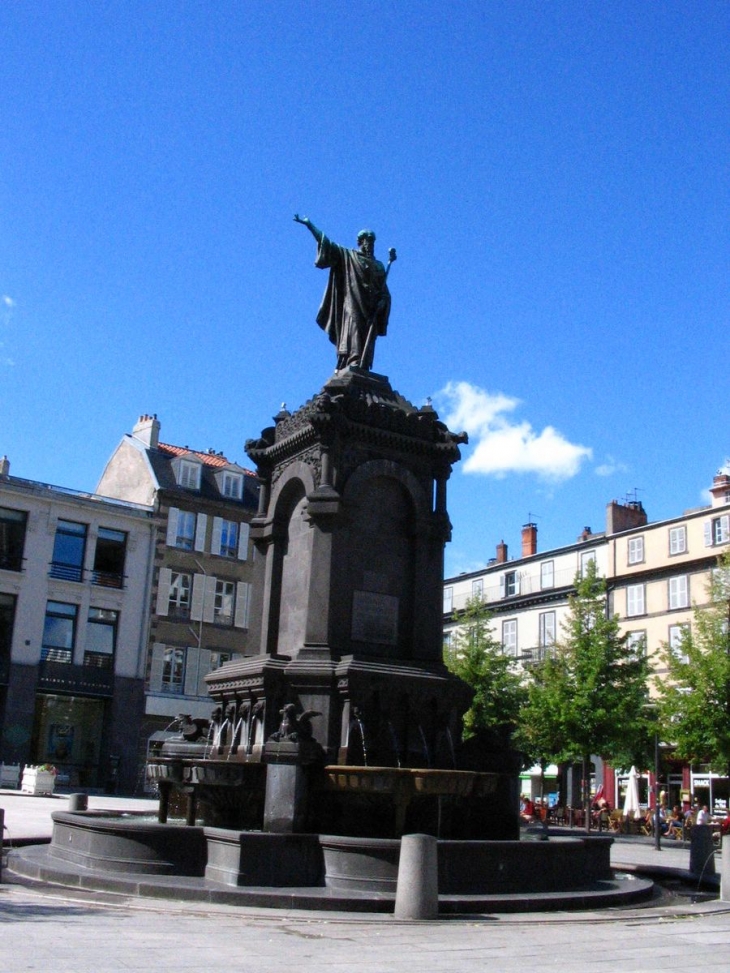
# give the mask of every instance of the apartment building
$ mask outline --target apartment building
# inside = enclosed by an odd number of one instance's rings
[[[228,660],[257,651],[249,641],[257,567],[248,524],[258,505],[258,481],[255,475],[212,449],[201,451],[160,442],[160,423],[156,416],[143,415],[114,451],[101,476],[97,489],[100,494],[152,505],[157,519],[153,573],[149,596],[150,623],[145,668],[145,738],[165,729],[182,713],[195,717],[209,717],[212,709],[204,681],[205,675]]]
[[[444,635],[447,645],[458,622],[453,615],[471,598],[480,597],[491,610],[494,633],[506,651],[527,665],[542,658],[561,633],[576,575],[591,557],[607,581],[607,610],[618,617],[621,629],[636,646],[646,651],[655,671],[662,675],[661,646],[679,646],[683,629],[693,623],[693,607],[707,602],[707,586],[719,553],[730,543],[730,475],[723,470],[713,478],[710,505],[692,509],[668,520],[650,523],[641,501],[611,501],[606,508],[605,531],[596,534],[586,527],[575,543],[544,553],[537,552],[537,529],[533,523],[522,528],[522,548],[519,557],[509,559],[506,544],[497,545],[496,555],[483,569],[444,580]],[[682,795],[692,794],[721,809],[730,797],[730,781],[707,767],[692,768],[672,759],[669,747],[663,757],[670,770],[665,784],[670,803],[678,803]],[[627,776],[622,771],[599,766],[595,769],[609,801],[619,804]],[[644,795],[648,790],[651,775],[646,773],[641,781]]]
[[[53,764],[66,786],[132,791],[137,777],[136,754],[144,709],[144,672],[148,600],[156,526],[150,504],[113,501],[91,494],[11,476],[7,457],[0,461],[0,761],[11,764]]]

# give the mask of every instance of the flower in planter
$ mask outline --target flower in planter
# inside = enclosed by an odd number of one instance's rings
[[[53,774],[55,777],[58,773],[58,770],[54,765],[45,763],[37,767],[37,770],[47,772]]]

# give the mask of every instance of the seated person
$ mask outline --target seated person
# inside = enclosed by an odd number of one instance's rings
[[[678,838],[683,838],[683,818],[679,807],[678,805],[673,808],[671,814],[667,817],[666,826],[667,824],[666,833],[667,837]]]
[[[526,797],[522,799],[520,813],[522,819],[528,822],[532,822],[535,815],[535,806],[530,798]]]

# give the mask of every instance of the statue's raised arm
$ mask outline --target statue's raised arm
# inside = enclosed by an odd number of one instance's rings
[[[374,256],[375,233],[370,230],[362,230],[357,237],[358,249],[349,249],[335,244],[305,216],[295,214],[294,220],[308,228],[317,242],[316,267],[330,270],[327,288],[317,316],[317,322],[337,347],[337,370],[352,366],[369,370],[372,366],[375,338],[386,334],[390,309],[390,296],[387,286],[388,270],[395,257],[395,250],[391,251],[388,269]]]
[[[319,243],[324,235],[321,230],[318,229],[307,216],[301,216],[298,214],[294,214],[294,221],[300,223],[308,228],[317,241]]]

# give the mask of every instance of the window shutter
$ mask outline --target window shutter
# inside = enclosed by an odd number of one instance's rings
[[[194,647],[189,647],[186,649],[184,683],[184,696],[194,696],[198,695],[198,678],[200,650]]]
[[[246,522],[240,522],[239,528],[238,559],[245,561],[248,557],[248,550],[250,529],[250,525]]]
[[[501,575],[499,580],[500,590],[500,598],[504,598],[506,590],[506,575]]]
[[[154,643],[152,649],[149,684],[150,692],[160,692],[162,688],[162,680],[164,661],[165,644],[159,643]]]
[[[205,579],[205,592],[203,606],[203,621],[207,623],[212,623],[216,620],[214,610],[215,604],[216,580],[215,576],[207,576]]]
[[[713,542],[712,531],[712,521],[707,521],[704,525],[704,547],[711,547]]]
[[[725,514],[720,517],[720,542],[723,543],[727,542],[730,538],[730,515]]]
[[[204,552],[205,548],[205,543],[207,523],[207,516],[204,514],[197,514],[194,547],[195,551],[200,552]]]
[[[205,681],[205,676],[211,671],[211,651],[202,649],[199,652],[198,685],[196,695],[201,696],[208,696],[208,690]]]
[[[234,627],[247,629],[249,624],[251,585],[245,582],[238,582],[236,586],[236,600],[234,622]]]
[[[167,546],[175,546],[176,544],[178,524],[179,508],[171,507],[168,512],[168,518],[166,542]]]
[[[223,518],[218,517],[214,517],[213,522],[211,542],[211,554],[216,555],[221,555],[221,544],[222,534]]]
[[[156,608],[156,614],[159,616],[168,616],[169,602],[172,572],[170,568],[161,568],[159,572]]]
[[[521,575],[519,572],[515,572],[515,594],[518,595],[520,594],[521,582]]]
[[[203,620],[206,576],[201,574],[195,574],[193,578],[193,582],[190,614],[191,620],[198,621]]]

